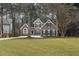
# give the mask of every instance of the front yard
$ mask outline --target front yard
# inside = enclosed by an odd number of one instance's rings
[[[9,56],[13,55],[11,56],[55,56],[53,55],[59,56],[63,56],[61,55],[66,56],[64,55],[68,56],[77,55],[79,56],[79,38],[44,38],[40,39],[21,39],[7,40],[1,40],[0,43],[0,55],[7,56],[7,55]]]

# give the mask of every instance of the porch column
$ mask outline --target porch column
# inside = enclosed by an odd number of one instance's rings
[[[56,30],[54,28],[52,31],[52,36],[56,36]]]

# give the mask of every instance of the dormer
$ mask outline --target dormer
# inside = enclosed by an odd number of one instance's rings
[[[52,29],[52,28],[57,29],[56,25],[50,20],[47,20],[45,24],[44,22],[44,25],[40,28]]]
[[[38,17],[33,23],[35,28],[42,28],[40,27],[44,24],[43,23]]]
[[[21,34],[24,35],[28,35],[28,25],[26,23],[19,29],[21,30]]]

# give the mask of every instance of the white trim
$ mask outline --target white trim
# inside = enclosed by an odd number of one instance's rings
[[[43,22],[39,19],[41,18],[37,18],[33,23],[34,25],[36,21],[40,21],[43,25]]]
[[[47,20],[45,24],[44,22],[44,25],[40,28],[43,28],[46,24],[47,23],[49,22],[57,28],[55,24],[54,23],[53,24],[51,20]]]
[[[26,25],[28,28],[28,25],[26,23],[19,29],[22,30],[22,28]]]

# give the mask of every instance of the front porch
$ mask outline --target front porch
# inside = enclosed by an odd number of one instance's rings
[[[57,36],[56,30],[52,29],[53,30],[33,30],[31,31],[31,35],[36,36]]]

